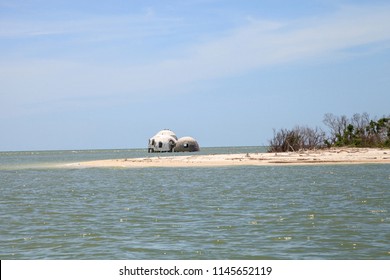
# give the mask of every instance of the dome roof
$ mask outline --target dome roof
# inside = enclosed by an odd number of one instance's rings
[[[174,149],[174,151],[179,152],[186,152],[184,151],[193,152],[198,151],[200,150],[198,142],[193,138],[188,136],[184,137],[179,138]]]
[[[168,129],[165,129],[160,131],[154,136],[169,136],[175,138],[176,140],[178,139],[175,133],[172,131]]]
[[[194,138],[189,136],[184,136],[186,137],[182,137],[177,140],[180,140],[182,142],[197,142]]]

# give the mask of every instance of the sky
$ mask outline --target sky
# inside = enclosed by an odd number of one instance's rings
[[[172,129],[179,137],[191,136],[197,139],[201,147],[267,145],[272,137],[274,129],[291,128],[297,125],[326,128],[322,121],[326,113],[351,116],[355,113],[367,113],[374,119],[390,114],[390,1],[368,0],[302,0],[292,1],[270,0],[186,0],[141,0],[114,0],[110,1],[90,0],[0,0],[0,151],[146,148],[148,139],[161,129]]]

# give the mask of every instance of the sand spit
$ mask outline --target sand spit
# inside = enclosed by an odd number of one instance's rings
[[[164,154],[158,157],[133,158],[123,159],[102,160],[72,163],[63,165],[62,167],[73,168],[98,168],[111,167],[134,168],[161,167],[195,167],[240,166],[262,166],[291,165],[352,164],[383,163],[390,164],[390,150],[383,149],[361,148],[341,148],[339,149],[331,149],[310,151],[277,153],[258,153],[236,154],[221,154],[205,155],[189,154],[185,155],[175,154],[171,157]]]

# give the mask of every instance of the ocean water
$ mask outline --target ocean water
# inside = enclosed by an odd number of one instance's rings
[[[135,150],[0,152],[0,259],[390,259],[390,165],[384,164],[307,166],[253,166],[198,168],[144,168],[134,169],[112,168],[66,169],[55,167],[60,163],[99,159],[162,156],[147,153],[145,149]],[[204,148],[200,153],[209,154],[245,152],[265,152],[263,147],[240,147],[236,148]]]

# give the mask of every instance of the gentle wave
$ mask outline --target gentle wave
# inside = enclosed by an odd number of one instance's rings
[[[63,153],[38,155],[26,160],[26,155],[13,155],[15,163],[20,162],[30,164],[30,168],[0,169],[1,187],[0,208],[1,216],[0,239],[0,259],[390,259],[389,243],[390,237],[390,170],[388,165],[287,166],[198,168],[96,169],[74,169],[34,168],[34,164],[65,162],[73,158],[72,154],[88,160],[91,153],[74,153],[70,152]],[[99,158],[117,155],[138,156],[138,152],[130,151],[117,152],[103,151],[97,153]]]

